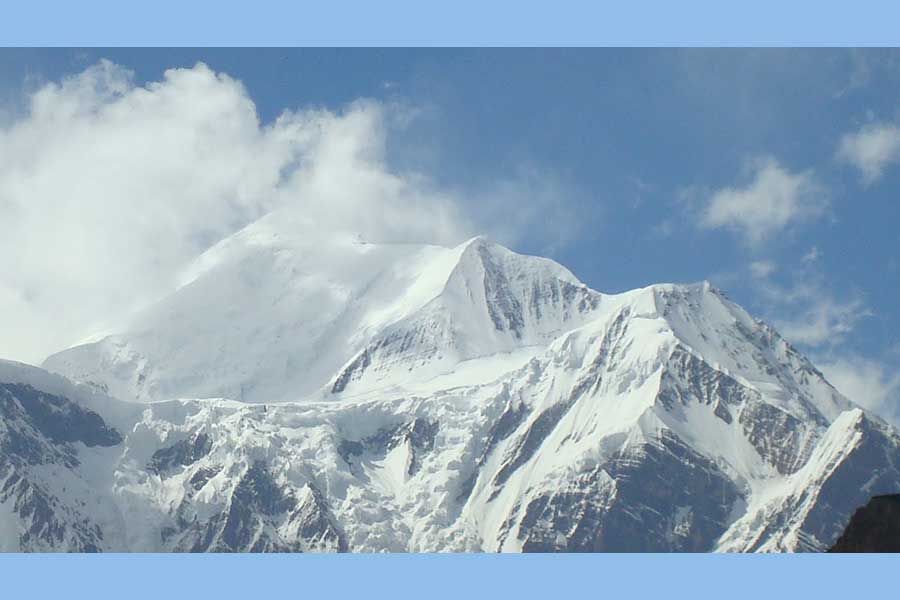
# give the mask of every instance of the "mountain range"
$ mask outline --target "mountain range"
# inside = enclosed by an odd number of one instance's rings
[[[212,247],[185,273],[175,291],[133,316],[120,328],[49,357],[41,367],[0,361],[0,551],[548,552],[657,551],[787,552],[825,550],[837,540],[855,509],[874,495],[900,492],[900,433],[838,392],[795,347],[708,283],[655,285],[619,294],[596,292],[551,259],[520,255],[479,236],[455,247],[367,242],[356,236],[319,232],[296,216],[273,213]]]

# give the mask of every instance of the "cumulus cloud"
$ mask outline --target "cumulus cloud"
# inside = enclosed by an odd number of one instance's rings
[[[745,185],[720,189],[711,194],[702,208],[699,225],[707,229],[726,228],[741,234],[752,244],[757,244],[792,224],[822,216],[828,208],[828,202],[824,188],[817,183],[811,172],[792,173],[778,164],[776,160],[770,157],[751,162],[748,166],[749,180]]]
[[[455,193],[437,188],[426,175],[414,173],[396,174],[389,169],[385,159],[388,113],[392,109],[373,101],[356,101],[341,115],[323,111],[285,117],[302,130],[312,129],[310,142],[301,156],[303,160],[280,185],[273,196],[275,204],[300,211],[320,229],[353,231],[371,242],[413,242],[451,244],[470,234],[476,226],[463,212],[461,202]]]
[[[900,372],[895,368],[890,368],[878,361],[858,356],[845,357],[819,360],[818,366],[828,380],[843,394],[855,402],[881,416],[896,425],[900,427]]]
[[[897,125],[886,123],[872,123],[864,126],[856,132],[845,134],[840,142],[837,152],[838,159],[855,167],[859,170],[864,184],[869,185],[881,178],[886,168],[893,163],[900,162],[900,129]]]
[[[242,84],[203,65],[167,71],[160,81],[137,87],[129,71],[105,60],[77,75],[41,87],[29,96],[26,113],[0,130],[0,355],[34,361],[95,331],[115,315],[123,315],[173,288],[183,267],[213,243],[276,208],[293,205],[307,213],[319,226],[351,228],[372,239],[426,239],[439,242],[460,237],[466,226],[453,199],[433,188],[424,177],[393,175],[384,163],[386,107],[375,102],[356,102],[338,113],[325,110],[287,111],[271,124],[262,125]]]
[[[549,246],[557,243],[550,223],[576,222],[562,185],[541,170],[525,169],[486,189],[438,187],[427,174],[397,171],[387,163],[388,147],[415,117],[416,108],[361,99],[337,110],[288,108],[273,123],[261,124],[254,103],[241,83],[200,63],[192,68],[167,70],[159,81],[137,86],[129,70],[105,60],[73,76],[37,87],[25,99],[25,107],[0,128],[0,356],[31,362],[117,325],[125,316],[176,288],[186,268],[207,248],[273,210],[301,212],[299,223],[313,223],[317,231],[341,230],[355,233],[372,242],[420,242],[452,244],[480,232],[511,245],[524,238]]]
[[[266,128],[260,127],[253,105],[238,82],[203,67],[168,71],[162,81],[143,87],[134,86],[131,73],[105,60],[74,77],[43,86],[31,95],[27,115],[0,131],[0,250],[4,263],[0,275],[0,355],[38,358],[42,352],[70,339],[92,320],[123,310],[166,287],[177,268],[204,247],[269,209],[268,202],[285,166],[295,160],[307,137],[303,128],[291,120]]]

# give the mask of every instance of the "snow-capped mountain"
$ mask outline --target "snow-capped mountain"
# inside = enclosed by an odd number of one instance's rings
[[[586,322],[601,296],[580,283],[568,270],[550,260],[520,256],[478,237],[455,248],[406,244],[370,244],[348,236],[296,237],[289,232],[301,226],[277,212],[214,247],[201,258],[180,289],[135,318],[127,332],[59,353],[45,361],[45,367],[79,380],[93,381],[121,399],[158,400],[179,397],[227,397],[254,403],[303,399],[321,392],[369,389],[420,380],[450,371],[463,360],[544,345],[564,331]]]
[[[479,237],[454,248],[405,244],[378,244],[326,235],[297,239],[291,219],[269,216],[204,254],[177,291],[140,314],[122,332],[50,357],[42,368],[0,362],[0,537],[5,549],[138,551],[791,551],[825,549],[836,540],[855,508],[875,494],[900,491],[900,434],[842,396],[784,339],[707,284],[657,285],[621,294],[598,294],[550,259],[521,256]]]

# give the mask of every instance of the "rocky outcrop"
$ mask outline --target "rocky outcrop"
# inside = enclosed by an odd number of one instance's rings
[[[837,541],[828,551],[834,553],[900,553],[900,494],[874,496],[866,505],[857,509],[843,533]]]

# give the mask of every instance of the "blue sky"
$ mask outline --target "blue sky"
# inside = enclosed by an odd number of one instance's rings
[[[132,72],[131,87],[161,81],[167,68],[192,68],[198,61],[239,81],[265,127],[285,111],[316,107],[340,113],[362,98],[383,108],[384,170],[428,179],[428,191],[448,195],[473,224],[517,250],[554,257],[596,290],[616,292],[656,282],[710,280],[754,314],[771,322],[815,360],[845,393],[873,397],[872,406],[891,419],[900,416],[900,108],[900,52],[892,50],[665,49],[473,50],[242,50],[164,49],[0,50],[0,123],[6,131],[33,117],[32,95],[48,84],[78,75],[104,59]]]

